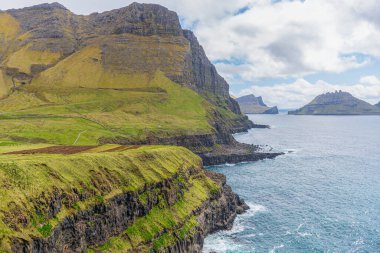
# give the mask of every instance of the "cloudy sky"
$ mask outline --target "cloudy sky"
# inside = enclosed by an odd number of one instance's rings
[[[354,95],[371,103],[380,102],[380,40],[380,1],[373,0],[259,0],[148,0],[148,2],[161,4],[177,12],[184,27],[192,29],[196,34],[211,60],[215,63],[221,75],[230,83],[232,95],[238,96],[251,93],[263,96],[268,105],[278,105],[282,108],[297,108],[308,102],[318,94],[339,89],[351,92]],[[125,6],[134,1],[126,0],[60,0],[61,4],[78,14],[85,14],[104,11]],[[0,9],[17,8],[50,1],[38,0],[13,0],[0,2]]]

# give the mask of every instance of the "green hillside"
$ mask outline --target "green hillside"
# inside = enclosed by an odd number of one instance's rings
[[[2,140],[26,142],[36,142],[62,144],[73,144],[79,133],[82,133],[76,144],[81,145],[92,145],[97,144],[100,137],[110,137],[123,136],[135,140],[143,140],[150,134],[164,137],[172,135],[203,133],[212,133],[212,128],[208,122],[207,109],[214,107],[195,92],[186,87],[182,87],[172,82],[158,71],[147,84],[132,87],[124,86],[124,88],[103,88],[31,86],[19,91],[15,91],[8,97],[0,101],[0,122],[3,130],[0,134]]]
[[[116,141],[121,138],[133,142],[141,142],[152,136],[159,138],[208,134],[215,134],[215,114],[225,123],[227,129],[244,118],[228,94],[228,86],[222,78],[216,74],[215,69],[207,59],[203,52],[192,52],[194,41],[189,41],[184,35],[176,15],[163,7],[152,5],[134,5],[107,13],[115,18],[115,23],[103,23],[95,19],[102,18],[104,14],[98,14],[99,17],[89,16],[77,16],[60,5],[43,5],[0,13],[0,123],[1,127],[0,140],[4,143],[42,143],[92,145],[100,143],[104,139]],[[145,19],[145,24],[133,17],[129,24],[143,30],[115,32],[123,21],[121,17],[130,15],[135,9],[142,15],[161,15],[162,19],[153,20]],[[188,61],[193,57],[203,57],[201,63],[207,81],[203,86],[194,86],[195,78],[201,78],[196,74],[194,64],[198,64],[198,58]],[[52,24],[49,19],[57,19]],[[166,24],[162,29],[161,22]],[[150,32],[152,26],[155,30]]]

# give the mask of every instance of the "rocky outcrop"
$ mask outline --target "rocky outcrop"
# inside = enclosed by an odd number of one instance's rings
[[[262,152],[254,145],[245,144],[237,142],[233,137],[230,132],[226,132],[226,130],[220,130],[217,135],[213,134],[196,135],[186,136],[180,136],[164,138],[158,138],[154,136],[149,137],[146,141],[135,142],[123,137],[109,138],[103,138],[100,140],[101,144],[111,143],[125,145],[168,145],[183,146],[189,149],[193,152],[201,157],[205,166],[215,165],[229,163],[237,163],[249,161],[256,161],[266,159],[271,159],[283,154],[284,153],[266,152]],[[248,128],[271,128],[267,125],[261,125],[253,124]],[[236,130],[243,130],[235,132],[242,132],[246,129],[242,128]]]
[[[239,104],[242,112],[246,114],[279,114],[277,106],[273,107],[269,107],[264,103],[262,98],[261,96],[257,97],[255,97],[252,93],[251,95],[243,96],[236,99],[236,100]]]
[[[328,93],[317,96],[314,100],[307,105],[297,110],[293,111],[287,112],[292,115],[380,115],[380,109],[364,101],[354,97],[350,93],[339,91]]]
[[[245,144],[240,143],[236,142],[235,145],[220,145],[212,149],[211,151],[207,152],[197,153],[202,158],[203,162],[206,166],[209,166],[223,164],[235,164],[250,161],[250,162],[267,159],[272,159],[278,156],[283,155],[283,153],[277,152],[260,152],[257,146]]]

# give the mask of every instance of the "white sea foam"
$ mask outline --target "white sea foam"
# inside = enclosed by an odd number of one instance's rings
[[[305,224],[303,223],[302,223],[297,227],[296,232],[299,232],[299,229],[303,227],[302,226]]]
[[[275,253],[277,249],[283,248],[284,246],[282,243],[281,245],[275,246],[268,252],[271,253]]]
[[[225,238],[224,236],[220,236],[218,232],[217,234],[213,235],[206,239],[207,240],[212,243],[205,244],[203,249],[202,252],[205,253],[214,252],[223,253],[231,251],[236,251],[239,249],[239,245],[231,239],[229,238]]]
[[[300,152],[302,150],[298,149],[285,149],[285,153],[288,154],[296,154]]]
[[[245,222],[247,219],[247,218],[255,216],[257,213],[262,212],[266,212],[267,210],[267,208],[265,206],[257,204],[251,203],[247,203],[247,204],[250,208],[247,212],[243,214],[238,216],[235,221],[232,229],[228,231],[225,231],[226,234],[231,235],[239,233],[247,229]],[[249,228],[252,229],[252,227]]]
[[[264,212],[268,211],[266,207],[262,205],[253,203],[247,203],[248,207],[251,209],[247,210],[248,211],[241,216],[245,217],[251,217],[255,215],[260,212]]]
[[[221,231],[206,238],[206,242],[204,246],[203,252],[208,253],[214,251],[219,253],[223,253],[233,251],[239,251],[242,246],[236,240],[236,235],[248,229],[252,230],[252,226],[248,228],[245,222],[248,217],[252,217],[256,215],[256,214],[260,212],[264,212],[268,211],[266,207],[262,205],[253,203],[246,203],[250,208],[245,214],[239,215],[235,221],[232,229],[228,231]],[[238,237],[243,237],[247,238],[258,236],[254,233],[250,233]],[[254,249],[250,249],[250,253],[254,251]]]
[[[305,225],[305,223],[301,223],[297,228],[295,232],[300,236],[303,237],[312,236],[312,234],[308,232],[302,232],[298,231]]]

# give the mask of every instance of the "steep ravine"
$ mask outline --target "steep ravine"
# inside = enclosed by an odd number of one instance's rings
[[[160,252],[201,252],[204,236],[217,230],[230,228],[237,214],[242,213],[248,208],[231,189],[226,183],[225,176],[204,171],[200,158],[183,148],[173,147],[148,147],[118,148],[103,146],[80,154],[62,155],[51,154],[28,156],[15,154],[3,156],[0,161],[0,184],[8,183],[1,198],[0,212],[1,216],[0,227],[1,234],[0,247],[4,252]],[[9,172],[17,166],[18,176]],[[26,199],[28,204],[22,205]]]

